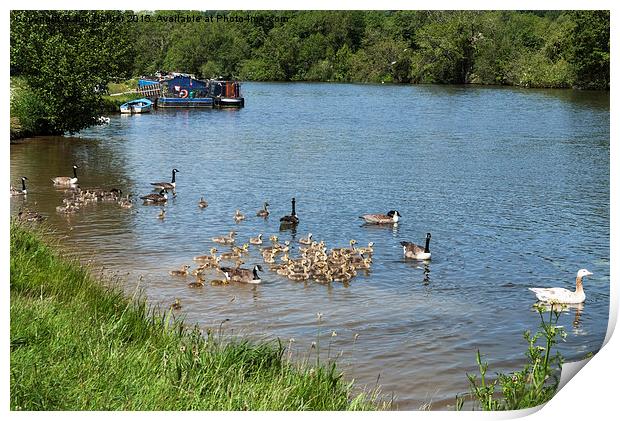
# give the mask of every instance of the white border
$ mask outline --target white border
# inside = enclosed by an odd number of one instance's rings
[[[611,110],[616,110],[614,82],[618,82],[614,72],[617,67],[618,41],[615,15],[619,9],[614,2],[601,0],[581,1],[542,1],[524,0],[520,1],[472,0],[465,2],[438,0],[431,2],[392,0],[378,2],[345,0],[337,1],[317,0],[302,2],[275,0],[262,0],[256,3],[245,0],[231,0],[224,2],[213,2],[186,0],[182,4],[158,0],[154,1],[137,0],[132,2],[115,0],[93,3],[71,0],[50,3],[30,0],[25,0],[18,3],[4,4],[1,11],[3,22],[9,23],[9,8],[28,9],[120,9],[131,8],[137,10],[175,9],[181,5],[185,10],[252,9],[268,10],[359,9],[389,10],[408,9],[434,10],[451,9],[558,10],[581,9],[611,9],[612,45],[611,63],[612,81]],[[571,419],[597,418],[606,419],[616,408],[617,391],[613,384],[619,377],[618,338],[611,335],[617,319],[618,303],[618,291],[617,282],[612,282],[610,289],[610,324],[606,338],[606,345],[587,364],[587,368],[578,373],[544,408],[533,413],[529,418],[539,420],[552,418]],[[182,413],[117,413],[113,416],[163,419],[173,416],[194,419],[209,417],[216,419],[249,417],[253,418],[288,419],[292,416],[302,419],[311,419],[335,416],[344,419],[355,419],[377,417],[388,419],[417,417],[437,419],[500,419],[513,418],[526,415],[533,411],[520,411],[516,413],[446,412],[402,412],[363,413],[236,413],[204,412]],[[9,325],[8,214],[8,206],[4,205],[0,216],[5,222],[2,226],[2,261],[5,275],[2,301],[4,310],[2,344],[5,355],[2,360],[3,388],[0,404],[5,414],[17,419],[43,416],[52,418],[71,419],[81,419],[85,417],[103,419],[112,415],[104,412],[91,412],[31,413],[9,412]],[[618,173],[614,166],[617,150],[610,141],[610,183],[611,239],[616,237],[617,196],[614,192]],[[3,25],[3,80],[8,84],[9,40],[9,25]],[[2,112],[2,130],[7,136],[9,131],[8,95],[4,98]],[[3,159],[4,180],[9,180],[9,142],[5,141]],[[617,126],[611,119],[611,139],[617,140]],[[612,240],[610,258],[614,262],[618,250]],[[617,272],[612,264],[610,278],[615,281]]]

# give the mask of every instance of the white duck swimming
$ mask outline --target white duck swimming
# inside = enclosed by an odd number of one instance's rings
[[[584,302],[586,297],[585,293],[583,289],[582,278],[593,274],[586,269],[580,269],[577,274],[576,281],[576,289],[574,292],[563,288],[553,287],[555,288],[527,288],[531,291],[534,292],[538,300],[545,303],[572,304],[578,304]]]

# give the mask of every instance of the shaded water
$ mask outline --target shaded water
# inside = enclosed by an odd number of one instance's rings
[[[361,386],[374,386],[378,377],[384,393],[394,394],[399,409],[414,409],[432,400],[434,410],[453,404],[455,394],[469,390],[465,372],[474,372],[477,348],[489,359],[491,371],[517,370],[523,362],[525,328],[535,330],[539,321],[528,286],[558,286],[573,288],[576,271],[583,266],[595,274],[584,282],[588,299],[582,309],[571,309],[559,319],[568,328],[568,339],[558,347],[569,362],[599,349],[606,333],[609,304],[609,93],[464,87],[246,83],[243,88],[247,108],[239,110],[169,110],[134,116],[113,116],[110,124],[86,130],[76,138],[42,138],[11,146],[11,180],[14,185],[22,174],[30,179],[27,205],[46,214],[69,252],[127,275],[127,289],[131,292],[140,278],[149,300],[166,306],[180,297],[186,321],[216,328],[225,318],[224,330],[257,338],[295,339],[291,351],[299,357],[315,356],[310,344],[318,339],[323,354],[338,355],[341,368]],[[281,240],[296,240],[310,231],[330,247],[344,247],[352,237],[360,244],[376,243],[371,273],[358,275],[348,286],[293,282],[266,270],[261,285],[206,286],[201,290],[187,288],[188,280],[171,278],[167,273],[213,247],[210,238],[233,229],[244,243],[250,236],[279,234]],[[171,168],[178,168],[176,197],[168,202],[165,221],[158,220],[159,207],[136,205],[128,211],[113,204],[95,204],[67,218],[54,212],[64,193],[51,187],[50,177],[70,174],[72,162],[80,165],[80,186],[118,187],[136,196],[150,192],[149,182],[169,180]],[[433,260],[428,265],[404,260],[400,240],[419,242],[431,231]],[[396,227],[361,226],[358,215],[398,209],[404,217]],[[293,195],[301,221],[296,233],[278,231],[278,218],[288,213]],[[266,199],[273,215],[266,221],[253,216]],[[254,245],[245,266],[262,261]],[[236,208],[248,215],[239,225],[232,219]],[[208,209],[200,210],[196,203],[202,194],[209,201]],[[10,199],[13,213],[22,205],[22,198]],[[315,315],[323,313],[320,327]]]

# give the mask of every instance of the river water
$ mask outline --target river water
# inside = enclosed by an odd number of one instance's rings
[[[49,216],[48,220],[68,253],[123,276],[128,294],[140,287],[151,303],[167,307],[178,297],[183,306],[178,315],[205,328],[220,327],[228,334],[259,338],[280,338],[295,358],[315,358],[317,341],[323,359],[337,357],[341,369],[363,389],[380,385],[385,396],[393,396],[398,409],[416,409],[432,401],[433,410],[453,406],[455,394],[468,391],[467,372],[476,373],[475,355],[478,348],[489,361],[491,372],[517,370],[524,361],[523,330],[536,330],[539,320],[530,286],[574,287],[575,272],[583,266],[595,274],[584,281],[587,299],[582,307],[569,309],[559,318],[569,334],[558,350],[571,362],[599,349],[606,333],[609,307],[609,172],[610,117],[608,93],[504,88],[283,83],[244,83],[245,108],[240,110],[163,110],[136,116],[111,116],[111,123],[86,130],[73,137],[39,138],[11,146],[11,182],[15,185],[23,174],[29,178],[27,198],[10,198],[13,214],[24,204]],[[212,248],[211,238],[233,229],[238,232],[239,244],[260,233],[291,241],[297,248],[297,240],[308,233],[332,247],[346,247],[351,238],[362,244],[375,242],[372,271],[360,274],[348,285],[293,282],[266,269],[261,285],[206,286],[200,290],[186,287],[190,279],[172,278],[168,273]],[[137,204],[126,210],[113,203],[93,204],[68,217],[55,212],[65,192],[51,187],[50,177],[71,174],[71,164],[77,164],[80,187],[116,187],[137,196],[151,192],[149,182],[169,181],[172,168],[178,168],[176,196],[166,204],[166,218],[158,219],[159,207]],[[432,232],[432,260],[427,264],[404,260],[400,240],[422,243],[427,232]],[[362,226],[359,214],[383,213],[396,208],[403,217],[396,227]],[[301,221],[296,232],[279,231],[279,217],[289,213],[293,195]],[[271,204],[271,217],[265,220],[254,216],[265,200]],[[256,247],[252,245],[245,267],[263,261]],[[236,208],[248,215],[239,225],[232,219]],[[203,195],[210,205],[200,210],[197,203]]]

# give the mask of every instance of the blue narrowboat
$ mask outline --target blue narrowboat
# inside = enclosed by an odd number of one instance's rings
[[[156,107],[161,108],[228,108],[232,107],[239,108],[244,106],[244,99],[240,95],[240,82],[232,81],[217,80],[205,81],[197,79],[192,75],[181,73],[173,73],[160,76],[159,81],[143,78],[139,80],[139,92],[156,100]]]

